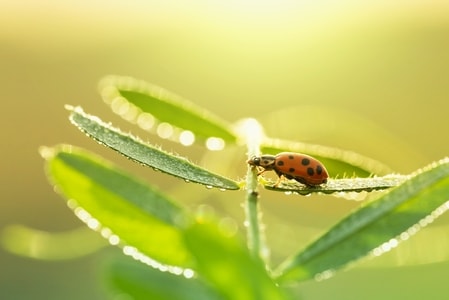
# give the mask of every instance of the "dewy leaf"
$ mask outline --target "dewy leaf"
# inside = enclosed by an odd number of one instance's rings
[[[168,272],[163,272],[127,258],[115,257],[106,266],[104,274],[106,278],[113,288],[132,297],[132,299],[187,300],[195,299],[196,300],[222,300],[223,298],[219,296],[208,286],[198,278],[187,278],[184,276],[172,274]]]
[[[371,254],[377,256],[394,248],[402,241],[408,239],[421,228],[425,226],[449,209],[449,159],[447,158],[414,173],[411,178],[399,186],[375,200],[370,202],[338,223],[325,234],[296,255],[290,258],[279,267],[276,273],[279,282],[306,280],[312,278],[325,278],[331,275],[335,270],[344,266],[358,258]]]
[[[143,128],[149,130],[156,128],[156,121],[168,123],[176,128],[180,129],[177,135],[172,136],[183,143],[182,136],[180,136],[182,130],[189,131],[189,136],[195,139],[206,140],[209,138],[218,138],[227,143],[235,143],[236,137],[232,131],[230,125],[205,110],[182,98],[154,85],[130,77],[116,76],[111,75],[104,78],[99,85],[99,89],[104,101],[112,106],[113,111],[117,113],[126,119],[136,122]]]
[[[198,166],[191,163],[185,159],[163,151],[147,144],[128,134],[123,133],[119,130],[109,125],[104,123],[98,118],[84,113],[81,108],[68,108],[72,111],[70,118],[72,123],[89,136],[99,142],[144,165],[148,166],[166,173],[189,181],[223,189],[236,190],[240,188],[236,182],[208,171]]]
[[[260,260],[253,258],[243,244],[233,236],[225,233],[223,229],[207,221],[194,223],[185,233],[186,241],[187,246],[195,257],[196,261],[196,267],[199,274],[218,291],[225,296],[224,299],[250,299],[267,300],[286,299],[286,295],[283,292],[273,281],[268,274],[265,267]]]
[[[408,176],[396,175],[389,175],[382,177],[357,178],[337,179],[329,179],[327,183],[317,186],[307,186],[292,180],[283,180],[278,186],[274,186],[275,182],[268,182],[263,186],[269,190],[306,195],[319,192],[320,193],[329,194],[345,192],[360,192],[364,191],[368,192],[386,189],[397,186],[406,180]]]
[[[326,146],[308,144],[299,142],[294,142],[275,139],[266,139],[261,146],[261,150],[263,154],[274,154],[287,151],[303,153],[313,156],[324,164],[329,172],[331,177],[347,177],[367,177],[373,174],[376,175],[386,175],[392,172],[390,168],[377,161],[354,152]]]
[[[50,180],[58,192],[62,194],[68,201],[68,205],[74,210],[75,214],[91,228],[99,232],[113,244],[118,244],[131,249],[137,249],[141,253],[160,263],[185,267],[192,265],[192,258],[183,241],[182,228],[191,220],[183,210],[161,194],[144,183],[126,174],[111,164],[83,150],[68,146],[59,146],[55,148],[45,148],[40,152],[47,160],[47,173]]]

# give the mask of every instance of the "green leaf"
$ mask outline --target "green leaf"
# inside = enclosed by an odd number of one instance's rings
[[[42,148],[41,153],[47,160],[48,176],[55,187],[68,201],[68,205],[74,210],[75,214],[91,228],[97,230],[112,243],[122,246],[124,253],[161,270],[167,270],[180,274],[199,275],[219,295],[223,295],[228,299],[284,299],[282,292],[274,283],[267,273],[264,266],[258,261],[253,260],[245,247],[235,236],[235,232],[202,219],[194,220],[182,209],[158,192],[109,163],[83,150],[65,145],[54,148]]]
[[[277,287],[266,271],[265,267],[260,261],[251,257],[245,246],[233,236],[230,236],[211,223],[204,222],[193,224],[185,233],[187,246],[195,257],[196,261],[196,269],[201,276],[206,280],[227,299],[251,299],[266,300],[286,299],[286,296],[281,289]]]
[[[264,187],[269,190],[291,193],[302,195],[306,195],[317,192],[327,194],[346,192],[360,192],[364,191],[368,192],[386,189],[397,186],[406,180],[407,176],[395,175],[389,175],[382,177],[358,178],[336,179],[329,179],[327,183],[317,186],[307,186],[292,180],[287,181],[287,180],[282,181],[278,186],[275,186],[275,182],[271,181],[264,184]]]
[[[188,300],[192,299],[201,300],[218,300],[223,298],[218,295],[208,286],[198,278],[188,278],[182,275],[177,275],[155,269],[130,259],[116,257],[113,261],[109,261],[105,268],[105,275],[106,279],[113,289],[120,291],[120,295],[124,293],[136,300],[142,299],[177,300]]]
[[[432,222],[436,218],[449,209],[449,159],[444,159],[419,171],[401,185],[375,200],[370,202],[338,223],[321,237],[294,256],[285,261],[277,270],[277,277],[280,282],[295,280],[305,280],[313,277],[324,278],[332,274],[334,270],[342,267],[352,261],[368,254],[376,256],[388,251],[397,246],[399,242],[407,239],[421,228]]]
[[[187,267],[192,265],[192,258],[189,251],[185,247],[181,228],[190,221],[188,216],[183,210],[157,191],[140,181],[120,170],[108,162],[83,150],[69,146],[59,146],[55,148],[42,148],[41,153],[47,160],[47,172],[50,180],[56,188],[68,201],[69,206],[74,210],[75,214],[91,228],[97,230],[113,244],[127,245],[137,248],[140,252],[161,263],[176,266]]]
[[[353,177],[367,177],[373,174],[378,175],[385,175],[393,172],[390,168],[379,162],[351,151],[347,151],[337,148],[311,144],[274,139],[266,139],[261,147],[262,154],[275,154],[288,151],[302,153],[313,156],[324,164],[328,171],[330,176],[333,177],[339,176],[344,177],[348,176]]]
[[[81,108],[68,108],[72,111],[70,118],[72,123],[89,136],[104,145],[117,151],[127,157],[142,164],[171,175],[193,182],[199,183],[204,185],[223,189],[236,190],[240,188],[236,182],[208,171],[188,161],[184,158],[173,155],[149,145],[130,135],[123,133],[109,125],[104,123],[98,118],[84,113]]]
[[[8,225],[1,231],[0,239],[2,247],[13,254],[35,259],[55,261],[56,260],[65,260],[74,259],[91,254],[106,246],[107,242],[96,234],[84,226],[73,230],[55,233],[35,229],[22,225]]]
[[[157,86],[130,77],[116,76],[110,75],[101,80],[99,87],[101,95],[106,103],[110,104],[115,112],[127,119],[137,123],[147,129],[153,129],[157,126],[146,127],[151,125],[153,117],[160,122],[165,122],[174,126],[180,129],[187,130],[194,134],[195,138],[202,140],[212,137],[219,138],[228,143],[235,143],[236,137],[232,131],[230,125],[207,111],[182,98],[167,91]],[[149,118],[151,121],[145,123]]]

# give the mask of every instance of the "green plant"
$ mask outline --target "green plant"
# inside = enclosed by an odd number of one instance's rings
[[[109,267],[108,276],[117,288],[139,299],[290,299],[285,285],[311,279],[325,279],[355,260],[367,256],[377,256],[395,247],[448,209],[449,181],[449,158],[434,163],[408,176],[388,175],[391,171],[383,164],[357,154],[339,149],[273,139],[263,135],[260,124],[251,118],[234,127],[178,97],[152,85],[130,78],[111,76],[101,81],[100,90],[103,98],[116,113],[150,131],[154,131],[156,120],[163,123],[168,133],[166,137],[187,144],[195,142],[204,143],[211,149],[220,149],[228,145],[244,145],[241,153],[249,157],[262,153],[274,154],[283,151],[303,152],[314,156],[324,163],[334,176],[328,183],[317,187],[308,187],[298,183],[284,182],[276,187],[272,181],[257,176],[257,170],[249,167],[244,181],[236,181],[207,170],[181,157],[144,142],[130,134],[126,134],[77,107],[68,107],[71,122],[90,137],[102,144],[143,165],[184,180],[224,190],[242,190],[247,228],[247,246],[232,226],[207,213],[193,213],[140,179],[136,178],[96,155],[70,145],[60,145],[52,148],[44,147],[40,150],[47,162],[48,177],[80,219],[115,245],[122,247],[125,254],[142,263],[137,265],[126,261],[115,261]],[[315,241],[277,266],[271,266],[268,260],[259,204],[258,184],[276,192],[300,194],[320,193],[325,194],[386,190],[343,219]],[[343,174],[355,174],[348,179]],[[344,178],[335,179],[337,174]]]

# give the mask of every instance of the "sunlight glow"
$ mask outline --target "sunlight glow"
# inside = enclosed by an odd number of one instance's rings
[[[174,131],[174,130],[173,126],[168,123],[164,122],[162,123],[160,123],[157,128],[157,132],[158,136],[164,139],[168,139],[169,138],[173,135]]]
[[[166,265],[160,263],[154,260],[142,253],[136,248],[131,246],[123,246],[123,252],[124,254],[131,257],[136,260],[141,262],[162,272],[168,272],[175,275],[182,275],[186,278],[192,278],[194,275],[194,271],[190,269],[184,269],[179,267]]]
[[[155,124],[155,118],[149,113],[141,113],[137,118],[137,125],[143,129],[146,130],[150,130]]]
[[[108,240],[111,245],[115,245],[114,246],[119,244],[120,243],[120,239],[117,235],[113,234],[108,238]]]
[[[215,137],[211,137],[206,140],[206,146],[209,150],[214,151],[219,151],[224,149],[225,145],[225,143],[223,139]]]
[[[255,119],[251,118],[247,118],[239,121],[236,126],[237,126],[237,130],[244,139],[244,142],[248,145],[260,145],[265,135],[264,134],[263,129],[259,122]]]
[[[179,137],[179,139],[180,143],[184,146],[190,146],[194,143],[195,139],[195,137],[194,133],[188,130],[184,130],[186,131],[182,131]]]
[[[130,105],[128,101],[124,98],[119,96],[114,99],[111,104],[111,109],[112,107],[113,112],[121,116],[126,114],[128,111]]]

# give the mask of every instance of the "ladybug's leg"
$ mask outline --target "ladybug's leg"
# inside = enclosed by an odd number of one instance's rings
[[[273,187],[278,187],[278,186],[284,178],[284,175],[281,174],[276,182]]]
[[[275,171],[279,178],[278,179],[274,185],[274,187],[277,187],[281,182],[281,181],[285,179],[285,178],[284,174],[280,172],[277,170],[275,170]]]
[[[258,171],[257,176],[259,176],[265,172],[267,171],[267,169],[263,169],[261,170],[257,169]]]

